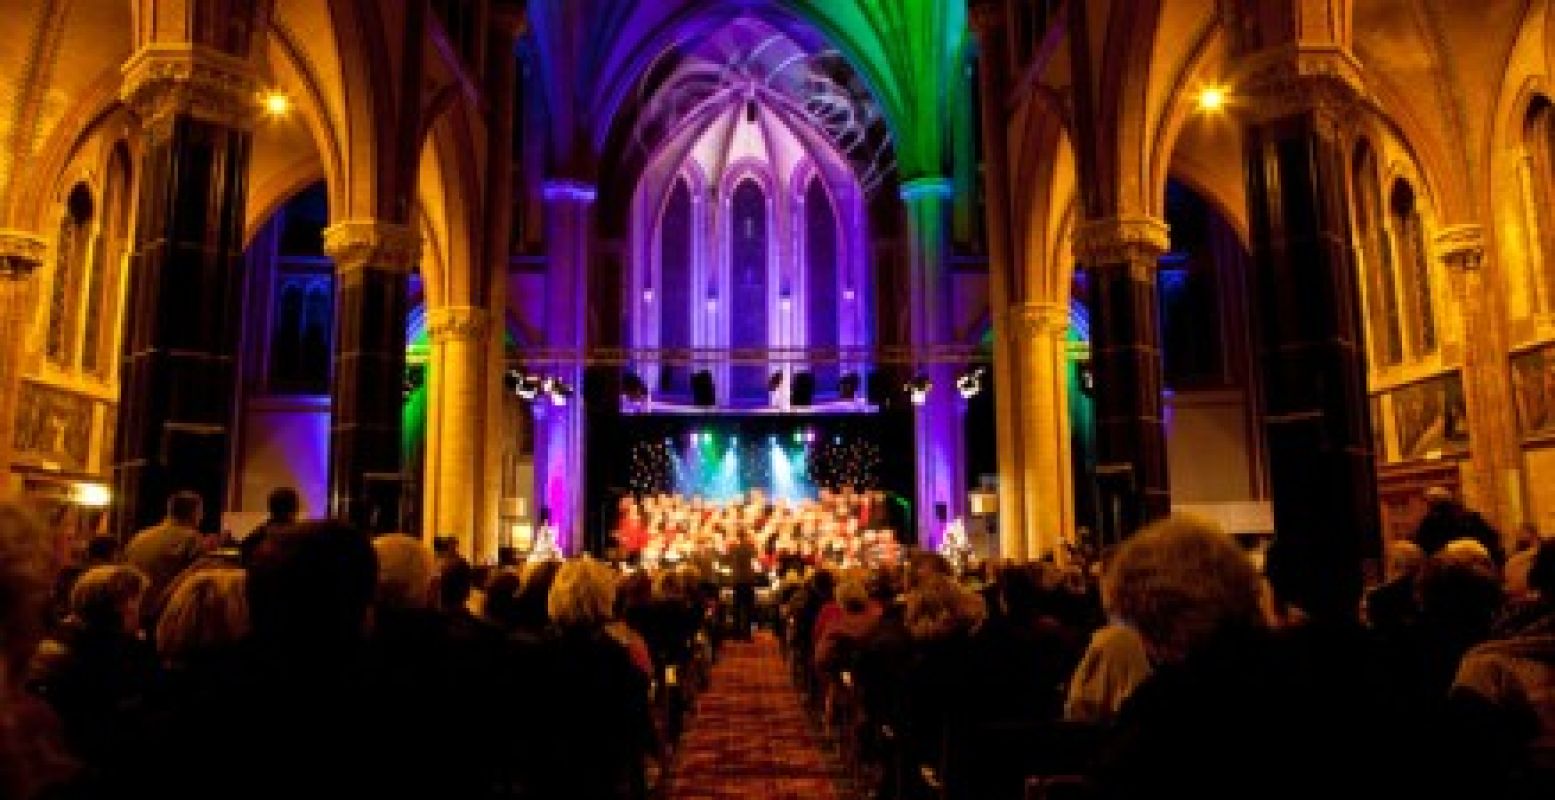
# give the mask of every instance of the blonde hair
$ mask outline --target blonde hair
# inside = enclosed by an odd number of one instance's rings
[[[547,598],[547,610],[552,621],[561,626],[583,626],[604,623],[612,617],[616,585],[616,574],[610,567],[586,555],[563,564],[558,571]]]
[[[971,630],[983,622],[987,614],[986,604],[981,595],[963,588],[947,577],[930,573],[907,596],[904,621],[913,639],[936,639]]]
[[[73,616],[90,626],[108,625],[119,626],[122,622],[121,608],[126,603],[143,598],[151,584],[149,578],[137,568],[121,564],[94,567],[81,574],[74,584],[70,596],[70,608]]]
[[[159,654],[168,661],[178,662],[238,643],[248,635],[250,629],[246,590],[246,572],[240,568],[218,567],[192,571],[180,582],[169,598],[156,627],[155,638]]]
[[[422,608],[430,605],[433,582],[433,556],[429,548],[418,540],[405,534],[389,534],[377,538],[372,542],[378,562],[376,601],[379,605],[394,608]]]
[[[846,611],[855,612],[863,609],[869,601],[869,596],[865,576],[851,573],[844,576],[835,590],[835,597],[838,604]]]
[[[1104,574],[1102,588],[1107,610],[1135,627],[1155,658],[1177,661],[1225,629],[1261,626],[1262,578],[1237,544],[1213,522],[1189,515],[1174,515],[1147,526],[1121,546]]]

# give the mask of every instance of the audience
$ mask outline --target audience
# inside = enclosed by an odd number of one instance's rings
[[[1026,775],[1065,775],[1083,796],[1309,797],[1341,789],[1364,796],[1479,796],[1528,800],[1555,794],[1555,544],[1526,537],[1504,567],[1473,518],[1439,496],[1421,536],[1387,545],[1387,573],[1353,616],[1312,611],[1327,601],[1302,573],[1301,541],[1277,540],[1264,552],[1261,574],[1234,540],[1206,521],[1172,516],[1125,540],[1099,572],[1048,561],[953,564],[937,553],[913,552],[903,563],[794,563],[770,598],[779,632],[827,731],[851,744],[843,752],[873,793],[989,799],[1020,796]],[[37,524],[21,508],[0,504],[0,794],[6,797],[375,795],[471,798],[644,798],[650,771],[689,705],[651,705],[652,689],[714,654],[730,589],[718,586],[712,562],[617,568],[585,557],[476,571],[447,536],[436,550],[405,534],[370,538],[339,522],[295,522],[295,493],[273,492],[270,519],[245,541],[243,559],[204,556],[197,495],[175,493],[165,522],[137,534],[118,564],[110,540],[51,575]],[[733,620],[738,632],[759,617],[746,596]],[[50,585],[69,599],[50,613]]]

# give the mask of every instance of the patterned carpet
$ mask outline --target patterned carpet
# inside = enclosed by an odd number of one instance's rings
[[[713,670],[709,689],[698,698],[695,711],[683,736],[666,785],[670,800],[722,800],[736,798],[755,800],[838,800],[835,761],[824,752],[818,737],[812,728],[772,634],[761,632],[753,642],[726,642]]]

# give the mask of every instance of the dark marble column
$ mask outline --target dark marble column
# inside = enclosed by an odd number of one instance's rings
[[[331,225],[324,233],[326,253],[335,261],[337,294],[329,469],[329,514],[373,533],[402,530],[405,483],[402,444],[408,277],[420,256],[420,240],[408,225],[372,220],[352,220]]]
[[[205,527],[215,529],[226,500],[235,390],[234,364],[241,312],[239,284],[245,197],[251,138],[248,127],[256,105],[246,62],[205,48],[160,46],[142,51],[126,62],[123,95],[142,121],[145,138],[138,178],[137,223],[131,257],[114,474],[115,496],[113,528],[121,537],[162,517],[168,493],[186,488],[205,498]]]
[[[1252,284],[1261,342],[1260,363],[1276,535],[1302,585],[1300,604],[1315,616],[1354,617],[1362,586],[1361,557],[1378,552],[1378,512],[1375,469],[1366,392],[1366,363],[1355,270],[1348,227],[1344,148],[1336,128],[1346,106],[1320,102],[1306,106],[1273,98],[1266,106],[1287,109],[1283,114],[1254,121],[1245,127],[1245,163],[1254,263]]]
[[[1098,458],[1097,471],[1104,541],[1118,541],[1146,523],[1170,512],[1170,495],[1164,423],[1156,280],[1157,261],[1169,244],[1166,223],[1152,217],[1130,216],[1086,221],[1078,227],[1074,240],[1075,257],[1087,268],[1091,303],[1091,363],[1094,376]]]

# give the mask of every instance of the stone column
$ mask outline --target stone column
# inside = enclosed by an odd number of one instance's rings
[[[234,367],[241,318],[240,275],[242,263],[244,208],[257,85],[245,60],[203,46],[156,44],[143,48],[125,63],[121,96],[141,120],[144,137],[143,155],[138,171],[137,225],[131,254],[114,475],[116,500],[112,527],[121,537],[162,517],[169,492],[192,488],[204,497],[205,527],[214,530],[226,501],[236,386]]]
[[[422,254],[419,236],[409,225],[379,220],[347,220],[332,225],[324,230],[324,250],[336,264],[336,329],[334,345],[329,480],[330,514],[372,532],[399,531],[403,524],[403,417],[408,277]]]
[[[927,356],[917,369],[934,384],[925,404],[915,407],[916,499],[919,543],[926,548],[937,548],[944,525],[935,512],[943,504],[946,521],[965,515],[966,489],[963,416],[964,404],[954,388],[959,365],[943,360],[943,349],[952,342],[948,276],[946,268],[948,214],[954,189],[949,179],[931,177],[905,181],[900,190],[906,209],[911,286],[909,315],[914,353]]]
[[[1510,546],[1520,524],[1528,517],[1522,508],[1521,461],[1516,426],[1516,413],[1510,394],[1510,379],[1505,316],[1494,307],[1495,297],[1486,287],[1485,233],[1477,223],[1443,227],[1435,237],[1435,250],[1445,265],[1451,290],[1459,310],[1463,358],[1461,375],[1471,444],[1470,456],[1473,475],[1464,497],[1498,526]]]
[[[1091,361],[1096,388],[1097,472],[1104,541],[1117,541],[1171,510],[1162,398],[1163,383],[1159,337],[1156,273],[1159,258],[1170,246],[1166,223],[1148,216],[1120,216],[1082,222],[1075,231],[1073,247],[1077,260],[1089,270],[1091,301]]]
[[[431,346],[431,382],[437,413],[428,435],[423,533],[427,537],[446,535],[458,538],[461,554],[474,555],[481,507],[479,501],[484,488],[480,478],[485,457],[487,425],[482,413],[484,392],[489,388],[484,378],[491,331],[487,309],[466,306],[434,307],[428,314],[428,333]]]
[[[1011,228],[1006,101],[1008,93],[1008,37],[1004,24],[1004,10],[999,3],[985,2],[971,5],[968,20],[977,38],[981,125],[989,268],[989,294],[994,326],[994,379],[998,465],[998,525],[1001,557],[1025,559],[1035,555],[1027,550],[1028,540],[1041,538],[1027,513],[1026,460],[1022,427],[1023,394],[1029,389],[1022,371],[1015,363],[1015,353],[1024,334],[1024,265],[1018,262]]]
[[[588,342],[588,276],[592,265],[593,205],[598,193],[594,185],[577,180],[549,180],[544,187],[547,215],[548,270],[545,331],[549,348],[562,355],[559,361],[545,365],[546,374],[562,379],[576,394],[562,407],[542,396],[533,404],[536,412],[536,505],[547,512],[558,533],[558,543],[565,552],[573,553],[584,543],[584,419],[581,389],[585,353]]]
[[[1062,559],[1061,545],[1073,529],[1072,488],[1067,443],[1070,436],[1066,419],[1069,309],[1062,303],[1024,303],[1009,309],[1010,348],[1014,379],[1020,386],[1019,426],[1015,446],[1021,451],[1024,469],[1021,476],[1023,515],[1027,522],[1021,549],[1031,559],[1051,553]]]
[[[1353,618],[1362,586],[1362,557],[1378,554],[1379,515],[1366,383],[1367,377],[1358,288],[1347,213],[1346,152],[1338,125],[1353,112],[1347,87],[1333,77],[1301,74],[1299,65],[1282,63],[1250,77],[1241,90],[1257,99],[1251,105],[1265,114],[1244,126],[1245,169],[1253,249],[1252,287],[1261,340],[1262,392],[1276,536],[1289,550],[1305,609],[1318,617]]]
[[[11,470],[20,382],[25,356],[26,332],[34,309],[31,288],[31,275],[41,266],[47,247],[42,238],[30,233],[14,230],[0,230],[0,498],[9,493],[17,485]]]

